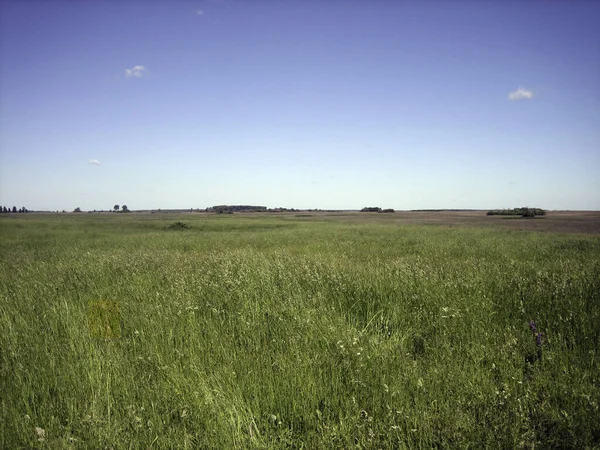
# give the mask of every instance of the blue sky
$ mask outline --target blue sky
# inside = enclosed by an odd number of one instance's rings
[[[367,205],[405,209],[436,208],[497,208],[529,205],[552,209],[600,209],[600,2],[522,1],[501,2],[283,1],[4,1],[0,3],[0,204],[41,210],[109,209],[115,204],[127,204],[130,209],[167,208],[202,208],[217,204],[255,204],[273,207],[359,209]]]

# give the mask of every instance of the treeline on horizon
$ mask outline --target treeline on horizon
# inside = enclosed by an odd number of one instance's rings
[[[6,206],[2,206],[1,208],[0,206],[0,213],[28,213],[29,211],[28,209],[23,206],[22,208],[18,209],[14,205],[11,209],[10,206],[8,209]]]
[[[391,208],[383,209],[379,207],[364,207],[364,208],[359,211],[362,212],[368,212],[387,213],[393,213],[396,211],[395,210]]]
[[[383,212],[387,213],[392,212],[397,212],[392,209],[393,208],[382,209],[378,206],[365,206],[364,208],[359,211],[362,212]]]
[[[219,214],[231,214],[235,212],[292,212],[303,211],[299,209],[278,207],[276,208],[268,208],[265,206],[241,205],[217,205],[205,209],[205,212],[213,212]],[[391,208],[383,209],[379,207],[364,207],[360,212],[392,213],[396,211]],[[319,209],[309,209],[306,211],[323,211]],[[325,210],[328,211],[337,211],[335,210]]]
[[[206,212],[220,214],[231,214],[239,212],[297,212],[302,211],[317,212],[321,211],[328,212],[342,211],[341,210],[301,209],[280,207],[274,208],[267,208],[266,206],[248,205],[214,205],[203,210],[199,209],[190,208],[189,212]],[[542,216],[546,215],[546,210],[540,208],[524,207],[518,208],[489,210],[485,215],[492,216],[516,216],[529,217]],[[16,206],[10,207],[0,206],[0,214],[9,213],[25,213],[32,212],[24,206],[18,209]],[[364,207],[359,212],[393,213],[396,211],[391,208],[384,209],[380,207]],[[410,211],[414,212],[475,211],[471,209],[418,209]],[[108,212],[132,212],[126,205],[121,206],[115,205],[112,210],[108,210]],[[189,211],[186,209],[164,210],[159,209],[151,212]],[[83,212],[78,206],[73,212],[78,213]],[[102,211],[93,210],[93,212],[107,212],[102,209]]]
[[[527,217],[544,216],[546,213],[546,211],[540,208],[522,207],[520,208],[491,210],[487,212],[488,216],[500,215],[505,216],[518,216]]]
[[[244,205],[215,205],[217,206],[208,207],[203,211],[210,212],[220,214],[232,214],[235,212],[274,212],[272,213],[281,212],[294,212],[305,211],[301,209],[280,207],[272,208],[267,208],[266,206]],[[321,211],[323,210],[317,209],[308,209],[307,211]],[[336,211],[334,210],[324,210],[327,211]]]
[[[219,214],[231,214],[235,212],[266,212],[268,208],[265,206],[243,205],[215,205],[217,206],[208,207],[204,210],[207,212],[213,212]]]

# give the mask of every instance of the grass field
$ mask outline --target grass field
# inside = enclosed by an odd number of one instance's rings
[[[600,239],[597,215],[575,218],[586,226],[560,227],[552,215],[532,221],[485,220],[483,212],[473,221],[436,215],[370,214],[206,215],[118,214],[4,215],[0,222],[0,448],[475,448],[600,448]],[[167,228],[177,220],[191,226],[186,231]]]

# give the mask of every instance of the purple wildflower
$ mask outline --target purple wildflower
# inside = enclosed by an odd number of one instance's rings
[[[537,328],[535,323],[534,320],[531,320],[529,324],[531,330],[534,334],[537,330]]]
[[[543,333],[536,333],[536,342],[537,346],[541,346],[543,343]]]

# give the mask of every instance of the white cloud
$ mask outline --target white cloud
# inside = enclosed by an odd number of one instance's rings
[[[125,69],[125,70],[126,77],[135,77],[139,78],[142,77],[146,70],[145,66],[137,65],[130,69]]]
[[[534,96],[533,91],[520,87],[518,89],[512,92],[510,92],[508,96],[509,100],[517,100],[532,99]]]
[[[101,165],[100,161],[96,159],[89,159],[88,162],[89,164],[94,165]]]
[[[203,15],[204,11],[203,13],[203,10],[199,9],[194,11],[197,15]]]

